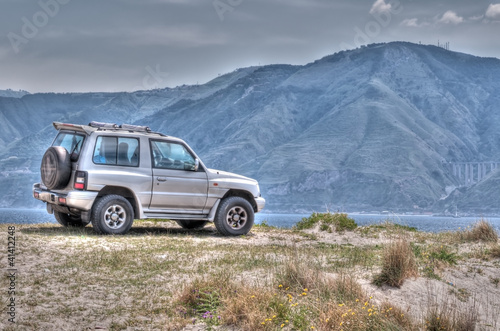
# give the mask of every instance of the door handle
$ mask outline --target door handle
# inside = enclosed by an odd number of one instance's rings
[[[159,182],[163,182],[167,181],[167,178],[165,177],[157,177],[157,179]]]

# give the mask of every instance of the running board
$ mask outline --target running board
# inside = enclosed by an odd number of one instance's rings
[[[168,219],[173,220],[197,220],[210,221],[209,219],[209,215],[207,214],[186,214],[156,213],[147,213],[147,212],[143,214],[145,214],[146,218]]]
[[[197,220],[204,221],[213,222],[215,218],[217,210],[221,200],[219,198],[212,207],[208,214],[200,214],[178,213],[168,213],[155,210],[156,211],[144,211],[145,218],[169,219],[172,220]]]

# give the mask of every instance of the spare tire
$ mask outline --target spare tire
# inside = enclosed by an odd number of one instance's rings
[[[69,153],[63,146],[53,146],[48,148],[43,157],[40,170],[41,172],[41,178],[44,185],[51,190],[64,188],[67,184],[71,175],[71,162]]]

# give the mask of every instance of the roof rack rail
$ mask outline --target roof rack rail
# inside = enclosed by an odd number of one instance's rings
[[[153,131],[147,126],[141,126],[135,125],[124,124],[120,125],[120,127],[121,129],[126,130],[140,132],[146,132],[150,133]]]
[[[108,123],[92,121],[92,122],[89,123],[89,126],[97,128],[103,128],[116,129],[120,127],[117,124],[113,123]]]
[[[167,135],[157,132],[152,131],[149,126],[142,126],[126,124],[118,125],[114,123],[108,123],[92,121],[92,122],[89,123],[90,128],[91,127],[97,128],[99,130],[104,130],[108,129],[115,130],[121,130],[133,132],[141,132],[158,134],[158,135],[166,137]]]

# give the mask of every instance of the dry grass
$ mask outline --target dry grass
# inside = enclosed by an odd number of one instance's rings
[[[486,242],[498,242],[498,235],[492,224],[482,218],[481,220],[475,223],[472,228],[458,233],[462,238],[464,240],[468,242],[475,242],[479,241]]]
[[[180,330],[195,323],[198,330],[209,330],[220,326],[234,330],[315,330],[418,330],[425,327],[416,312],[386,302],[385,294],[374,295],[373,291],[385,292],[367,282],[377,273],[377,278],[393,286],[402,286],[405,279],[416,276],[416,264],[423,266],[429,258],[442,261],[445,268],[459,268],[466,258],[457,253],[472,244],[435,245],[438,235],[417,233],[413,230],[387,224],[382,227],[361,229],[341,235],[358,240],[351,243],[338,243],[338,234],[323,232],[314,239],[305,232],[256,226],[248,236],[233,238],[221,237],[212,226],[196,231],[185,230],[170,222],[137,222],[127,236],[99,236],[89,227],[81,229],[65,228],[53,224],[37,225],[16,225],[16,260],[20,269],[16,297],[19,307],[16,325],[7,325],[0,319],[0,329],[13,330],[91,329],[102,328],[109,330]],[[474,280],[486,279],[484,285],[495,289],[496,275],[492,272]],[[489,244],[485,252],[493,257],[500,257],[499,244]],[[0,288],[7,288],[7,277],[1,277]],[[491,304],[491,316],[498,316],[497,306]],[[6,233],[7,225],[0,225],[0,232]],[[2,236],[0,244],[6,246],[6,236]],[[401,290],[390,289],[394,294]],[[450,310],[455,303],[449,302]],[[457,261],[456,267],[450,261]]]
[[[391,243],[384,249],[383,256],[382,269],[380,273],[375,277],[374,282],[377,285],[387,284],[387,285],[395,287],[400,287],[406,278],[415,277],[418,275],[418,267],[417,267],[415,255],[409,242],[403,239],[399,239],[396,241]]]
[[[460,302],[456,297],[451,297],[445,294],[441,296],[440,295],[441,301],[437,301],[435,293],[435,289],[430,288],[428,296],[429,298],[429,303],[424,318],[424,322],[425,330],[432,331],[444,330],[445,331],[474,331],[478,323],[478,310],[475,299],[473,298],[467,303]]]
[[[500,258],[500,246],[499,244],[495,244],[491,246],[490,251],[490,256],[493,258]]]

